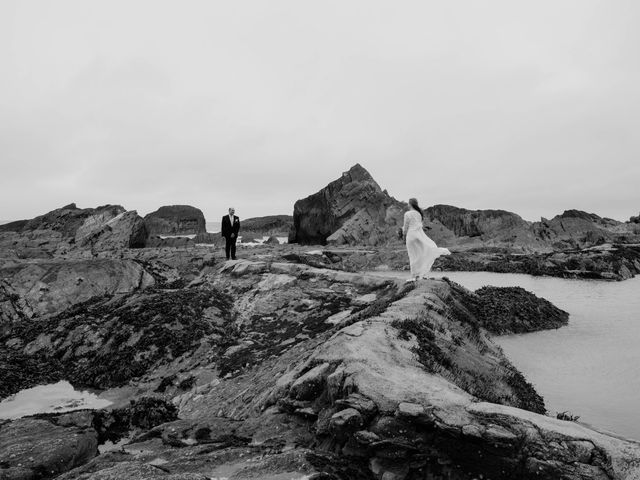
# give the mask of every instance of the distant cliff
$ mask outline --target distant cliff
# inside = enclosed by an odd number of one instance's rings
[[[291,229],[293,222],[293,217],[290,215],[271,215],[273,216],[255,217],[241,220],[242,231],[245,236],[249,233],[255,236],[286,236]]]
[[[404,211],[403,204],[392,197],[377,184],[366,169],[357,164],[318,192],[304,199],[299,200],[294,204],[293,225],[289,237],[289,243],[314,244],[352,244],[375,245],[383,244],[396,237],[396,228],[401,224]]]

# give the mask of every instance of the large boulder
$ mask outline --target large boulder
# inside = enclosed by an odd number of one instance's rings
[[[112,218],[104,217],[103,214],[97,214],[88,218],[76,233],[76,244],[80,247],[86,247],[95,252],[128,248],[140,248],[145,246],[148,234],[145,223],[136,211],[126,211]]]
[[[98,434],[92,427],[92,415],[86,411],[64,415],[39,418],[23,418],[0,425],[0,478],[10,480],[52,478],[64,472],[88,462],[98,454]]]
[[[396,229],[402,222],[404,208],[403,204],[387,194],[361,165],[357,164],[318,192],[304,199],[299,200],[294,204],[293,225],[289,235],[289,243],[312,244],[362,244],[375,245],[387,242],[396,236]]]
[[[158,210],[147,215],[143,218],[150,234],[161,235],[189,235],[202,233],[206,233],[206,225],[205,218],[201,210],[191,206],[185,205],[174,205],[170,206],[162,206]]]

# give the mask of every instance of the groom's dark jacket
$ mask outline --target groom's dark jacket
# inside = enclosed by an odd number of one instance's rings
[[[240,228],[240,222],[238,217],[234,215],[233,225],[231,225],[229,215],[222,216],[221,227],[221,233],[223,237],[228,238],[230,237],[232,233],[235,234],[236,239]]]

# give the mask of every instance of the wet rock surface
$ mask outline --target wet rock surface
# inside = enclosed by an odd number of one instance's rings
[[[579,250],[524,254],[509,252],[493,252],[485,250],[457,252],[453,255],[439,258],[436,262],[436,267],[444,270],[459,271],[486,271],[500,273],[522,273],[537,276],[543,275],[564,278],[599,279],[606,280],[623,280],[631,278],[640,273],[640,249],[639,245],[613,244],[604,244],[599,246]]]
[[[514,333],[524,333],[550,329],[559,328],[567,324],[569,319],[569,314],[553,305],[552,303],[529,292],[520,287],[499,287],[485,286],[472,293],[460,286],[447,280],[452,289],[452,294],[470,313],[469,318],[491,333],[499,335]]]

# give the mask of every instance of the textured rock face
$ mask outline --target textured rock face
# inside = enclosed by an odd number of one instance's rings
[[[291,229],[293,222],[293,217],[289,215],[274,215],[272,216],[250,218],[242,220],[242,228],[243,232],[250,232],[249,235],[260,236],[286,236]]]
[[[506,245],[526,250],[531,249],[537,250],[547,248],[546,243],[538,238],[533,231],[530,223],[513,213],[502,210],[471,210],[445,205],[436,205],[425,209],[425,216],[432,221],[441,223],[456,236],[452,244],[483,246],[483,245]]]
[[[0,322],[47,316],[59,313],[73,305],[101,296],[128,293],[151,286],[155,280],[138,263],[130,260],[98,259],[94,260],[59,261],[24,263],[15,266],[0,269],[0,312],[4,312]]]
[[[501,353],[482,326],[510,321],[505,314],[493,319],[478,318],[472,294],[445,281],[423,281],[414,286],[399,286],[392,278],[320,268],[269,258],[262,252],[256,259],[227,262],[218,268],[202,265],[200,275],[188,282],[176,280],[145,291],[99,299],[45,321],[22,322],[0,337],[0,361],[21,360],[21,371],[31,367],[25,358],[47,365],[57,360],[59,370],[72,382],[97,386],[126,385],[133,396],[158,396],[178,407],[178,420],[162,400],[147,400],[124,415],[117,410],[96,415],[92,424],[100,441],[135,424],[144,430],[120,451],[102,454],[61,478],[213,478],[281,480],[285,478],[350,479],[358,480],[447,478],[458,480],[477,478],[510,479],[631,479],[639,477],[640,445],[599,434],[580,425],[544,416],[542,399]],[[167,275],[168,258],[145,249],[128,252],[145,258],[145,266],[159,278]],[[534,307],[526,309],[528,327],[546,325]],[[485,315],[492,310],[497,295],[490,293]],[[515,297],[510,292],[507,300],[498,294],[498,308]],[[189,259],[176,259],[176,264],[190,264]],[[172,420],[156,426],[156,418]]]
[[[529,223],[514,213],[501,210],[477,210],[473,211],[446,205],[436,205],[425,209],[426,216],[434,221],[438,221],[454,233],[457,238],[452,242],[462,245],[477,247],[495,246],[508,247],[526,251],[547,252],[589,247],[615,241],[634,243],[640,240],[637,233],[629,225],[612,219],[602,218],[595,214],[574,210],[568,210],[550,220],[542,218],[540,222]]]
[[[485,271],[501,273],[524,273],[537,276],[544,275],[565,278],[575,278],[613,280],[624,280],[632,277],[640,273],[640,247],[632,245],[618,244],[604,244],[599,246],[576,250],[552,252],[546,252],[513,255],[503,249],[496,251],[473,251],[461,252],[438,259],[436,265],[444,270],[461,271]]]
[[[591,247],[607,242],[640,243],[640,230],[632,218],[628,224],[577,210],[568,210],[550,220],[543,219],[539,222],[529,222],[514,213],[503,210],[470,210],[447,205],[435,205],[426,209],[424,223],[427,235],[439,245],[460,249],[507,248],[516,253],[547,252]],[[408,206],[388,196],[361,165],[355,165],[340,178],[315,194],[296,202],[294,207],[293,224],[289,237],[289,243],[374,246],[399,243],[395,236],[397,227],[402,225],[403,214]]]
[[[9,370],[21,367],[26,382],[30,376],[37,378],[40,368],[39,363],[46,364],[54,359],[58,369],[58,380],[67,378],[80,385],[103,389],[123,385],[132,379],[140,377],[161,362],[174,359],[187,352],[193,352],[209,334],[223,334],[221,328],[228,313],[223,313],[229,303],[224,295],[214,289],[184,289],[183,291],[145,292],[102,299],[70,309],[51,319],[17,324],[3,336],[11,347],[0,347],[0,356],[4,361],[3,367]],[[0,393],[13,393],[24,386],[18,383],[24,379],[19,377],[10,387],[13,391],[1,392],[8,385],[3,385]],[[26,364],[25,356],[34,361]],[[35,370],[27,373],[27,367]]]
[[[158,210],[147,215],[143,218],[150,234],[161,235],[188,235],[193,234],[206,233],[206,225],[205,218],[201,210],[191,206],[184,205],[161,206]]]
[[[111,250],[118,250],[128,248],[140,248],[144,247],[146,242],[148,233],[144,221],[138,216],[136,211],[126,211],[110,219],[105,222],[101,215],[89,217],[76,234],[76,242],[79,247],[84,248],[90,248],[93,252],[97,252]]]
[[[143,220],[135,211],[127,211],[121,206],[108,205],[96,208],[80,209],[72,204],[30,220],[22,222],[13,222],[18,225],[0,231],[0,258],[6,258],[11,255],[17,258],[45,258],[65,255],[71,251],[88,250],[95,252],[143,247],[146,241],[147,233]]]
[[[570,314],[558,308],[550,302],[533,294],[519,287],[500,287],[484,286],[471,294],[453,282],[449,282],[453,292],[458,296],[464,298],[466,306],[473,314],[483,328],[496,335],[522,333],[558,328],[567,325]]]
[[[437,220],[452,231],[458,236],[463,237],[495,236],[503,231],[528,230],[529,224],[516,214],[502,210],[477,210],[473,211],[447,205],[436,205],[426,209],[425,213],[429,218]]]
[[[46,230],[52,230],[61,233],[63,237],[74,237],[80,228],[86,223],[90,225],[99,221],[99,218],[102,224],[127,210],[118,205],[107,205],[95,208],[78,209],[75,204],[71,204],[64,207],[52,211],[28,221],[24,226],[22,231]],[[93,220],[89,219],[93,216]]]
[[[91,424],[92,417],[87,411],[40,419],[34,418],[20,419],[0,425],[0,478],[10,480],[50,478],[83,464],[95,457],[98,452],[98,436]]]
[[[221,420],[236,422],[233,431],[248,442],[287,445],[291,448],[319,445],[326,451],[339,452],[335,457],[346,459],[366,477],[353,474],[344,478],[406,479],[449,478],[459,479],[488,478],[509,480],[517,478],[576,479],[635,478],[640,472],[636,463],[640,455],[640,445],[605,436],[574,423],[561,421],[540,414],[486,401],[487,395],[495,402],[525,405],[539,411],[539,403],[524,382],[516,380],[499,351],[474,324],[474,316],[465,306],[465,299],[452,291],[445,281],[427,282],[389,301],[342,318],[339,330],[301,342],[281,354],[281,358],[202,388],[180,400],[180,416],[193,426],[172,429],[184,445],[197,441],[193,432],[201,428],[218,434]],[[264,270],[267,265],[236,266],[229,272],[240,279]],[[278,296],[276,287],[270,285],[271,299]],[[308,274],[325,274],[318,270],[306,270]],[[217,419],[205,416],[215,410]]]
[[[329,241],[336,244],[353,243],[373,245],[383,243],[395,237],[395,228],[402,220],[403,209],[402,204],[391,197],[379,186],[362,166],[357,164],[339,178],[315,194],[296,202],[294,206],[293,226],[289,236],[289,243],[314,244],[325,244]]]
[[[543,219],[533,225],[533,229],[537,236],[552,243],[554,249],[561,249],[582,248],[613,241],[617,237],[624,233],[631,234],[623,229],[624,224],[611,219],[602,218],[597,215],[576,210],[568,210],[550,220]]]

